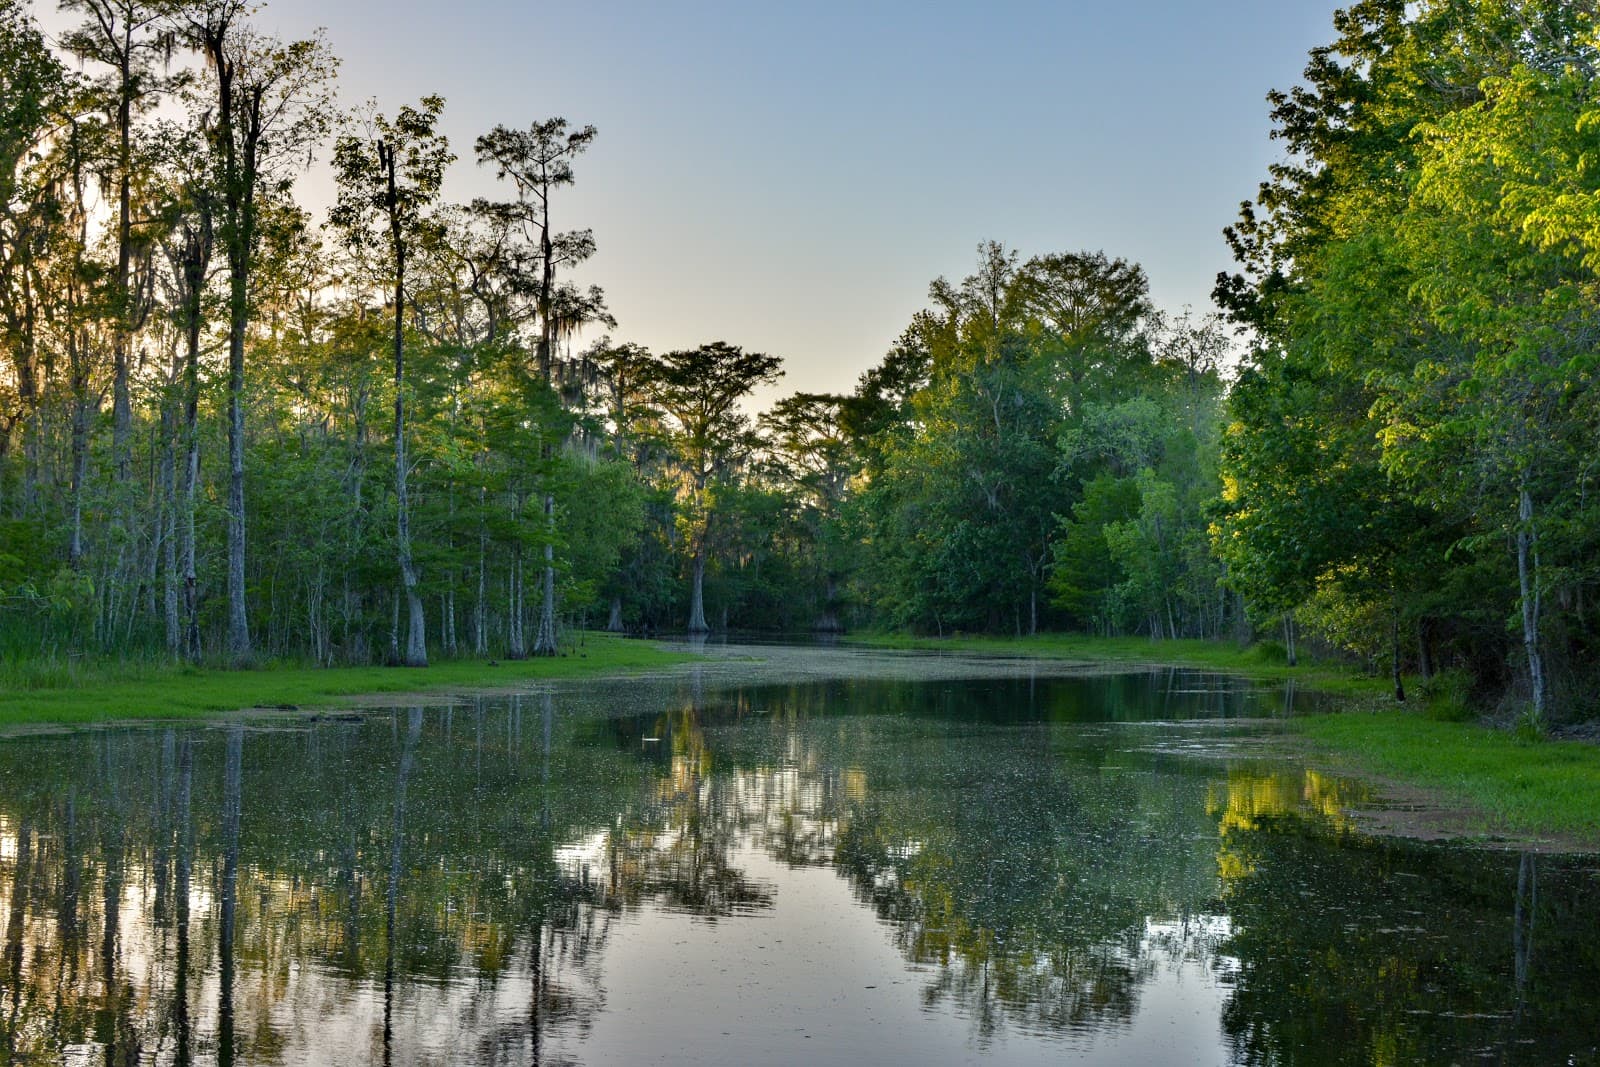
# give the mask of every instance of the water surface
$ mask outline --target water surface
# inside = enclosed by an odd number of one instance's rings
[[[1302,699],[1223,678],[1167,669],[1108,675],[1004,661],[761,650],[767,664],[725,662],[691,672],[346,714],[183,727],[129,727],[0,740],[0,1063],[879,1063],[1334,1064],[1597,1062],[1600,882],[1593,860],[1366,837],[1351,819],[1370,789],[1266,757],[1254,743]]]

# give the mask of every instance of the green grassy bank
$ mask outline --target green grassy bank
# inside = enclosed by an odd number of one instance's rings
[[[1467,831],[1489,836],[1556,840],[1600,850],[1600,746],[1589,743],[1528,738],[1478,723],[1437,721],[1425,713],[1415,679],[1405,679],[1414,701],[1403,706],[1393,703],[1389,679],[1369,677],[1348,667],[1317,662],[1291,668],[1260,650],[1222,642],[1046,635],[1024,638],[969,637],[937,639],[868,634],[851,640],[876,646],[1040,657],[1097,663],[1172,664],[1239,674],[1264,681],[1295,680],[1306,687],[1350,697],[1347,709],[1297,719],[1290,728],[1310,745],[1311,758],[1337,769],[1389,781],[1427,792],[1439,805],[1457,810]]]
[[[1510,732],[1477,724],[1434,721],[1416,711],[1392,707],[1381,710],[1354,710],[1308,716],[1294,724],[1300,734],[1310,741],[1319,757],[1330,760],[1335,767],[1419,787],[1443,803],[1462,809],[1468,830],[1486,835],[1557,840],[1600,851],[1600,747],[1587,742],[1524,738]]]
[[[251,670],[225,670],[175,666],[123,665],[99,670],[92,667],[34,681],[26,687],[13,683],[0,692],[0,727],[52,723],[79,724],[123,719],[188,718],[247,708],[273,706],[317,707],[335,704],[354,696],[512,686],[532,681],[622,673],[672,665],[689,658],[647,643],[589,634],[562,657],[499,662],[492,667],[482,660],[447,661],[416,669],[386,667],[330,668],[275,666]]]

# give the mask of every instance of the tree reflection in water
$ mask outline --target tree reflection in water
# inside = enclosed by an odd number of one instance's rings
[[[1589,991],[1600,986],[1595,877],[1579,861],[1374,841],[1359,834],[1346,813],[1365,796],[1350,782],[1266,763],[1200,764],[1145,746],[1151,734],[1085,724],[1081,690],[831,683],[723,690],[692,680],[639,693],[615,686],[588,709],[553,693],[271,725],[109,730],[0,743],[1,1061],[196,1062],[554,1062],[576,1055],[609,1005],[604,967],[611,944],[664,912],[724,926],[771,913],[785,893],[784,870],[836,869],[856,901],[878,917],[929,1013],[964,1017],[978,1051],[1012,1038],[1089,1040],[1138,1028],[1150,992],[1175,973],[1221,985],[1225,1003],[1215,1025],[1225,1056],[1239,1063],[1419,1062],[1481,1055],[1531,1064],[1593,1051]]]

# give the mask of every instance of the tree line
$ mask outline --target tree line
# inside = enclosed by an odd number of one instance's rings
[[[1217,279],[1218,316],[1162,315],[1140,266],[1098,251],[1023,256],[986,242],[970,277],[933,282],[927,306],[848,394],[793,393],[753,415],[750,395],[782,377],[780,358],[721,341],[666,354],[596,336],[616,327],[601,290],[572,281],[597,244],[562,208],[596,130],[552,118],[486,131],[471,156],[498,179],[501,196],[454,204],[444,194],[454,150],[439,129],[444,100],[341,110],[333,94],[336,60],[324,40],[275,41],[230,0],[68,0],[83,24],[52,45],[18,0],[0,0],[0,642],[7,657],[137,653],[200,661],[425,662],[429,655],[549,655],[571,624],[630,631],[884,628],[1026,634],[1054,628],[1166,638],[1277,638],[1291,662],[1305,638],[1394,673],[1439,674],[1547,717],[1582,710],[1595,623],[1593,482],[1596,217],[1592,3],[1363,0],[1335,17],[1336,41],[1313,51],[1301,85],[1271,96],[1273,135],[1287,150],[1226,235],[1237,265]],[[299,201],[293,181],[316,152],[329,152],[339,193],[321,219]]]
[[[1483,695],[1505,694],[1535,728],[1559,716],[1594,713],[1600,522],[1595,507],[1597,257],[1600,212],[1593,155],[1597,125],[1595,5],[1589,1],[1363,0],[1338,14],[1335,42],[1313,51],[1300,87],[1271,95],[1273,134],[1288,150],[1227,234],[1238,268],[1219,277],[1215,297],[1255,343],[1230,396],[1217,550],[1234,584],[1260,609],[1389,665],[1402,695],[1401,669],[1454,670]]]

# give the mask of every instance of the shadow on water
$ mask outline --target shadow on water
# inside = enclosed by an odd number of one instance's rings
[[[623,1058],[813,1062],[868,1047],[885,1026],[902,1026],[906,1055],[930,1062],[1055,1060],[1070,1052],[1118,1063],[1182,1023],[1190,1063],[1594,1062],[1593,993],[1600,985],[1599,885],[1592,861],[1366,838],[1347,818],[1360,784],[1259,760],[1207,765],[1128,750],[1114,723],[1262,719],[1280,698],[1192,672],[1144,672],[1123,677],[900,682],[865,679],[738,687],[695,675],[263,726],[120,729],[0,742],[0,1062],[205,1063],[603,1062]],[[668,1039],[646,995],[670,998],[699,952],[714,961],[696,990],[707,1012],[728,1017],[762,961],[796,1005],[810,981],[831,982],[835,1006],[803,1021],[741,1009],[746,1045],[719,1053],[717,1026]],[[795,904],[865,926],[825,961],[770,942],[808,919]],[[668,977],[637,990],[639,967]]]

